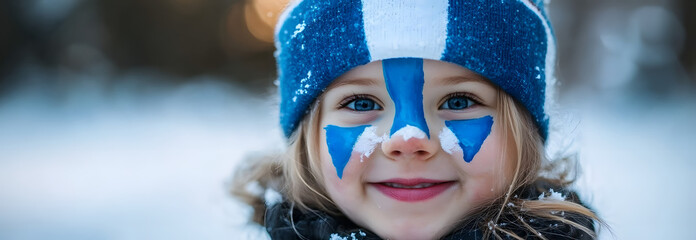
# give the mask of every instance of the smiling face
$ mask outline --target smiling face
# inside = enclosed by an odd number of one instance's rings
[[[339,77],[325,92],[320,103],[320,125],[323,129],[318,140],[321,174],[326,189],[330,197],[351,220],[384,238],[395,239],[433,239],[444,235],[460,220],[479,206],[502,194],[508,188],[513,170],[510,156],[503,149],[503,134],[496,119],[498,102],[498,90],[480,76],[460,66],[435,60],[412,59],[400,63],[389,60],[374,62],[356,68]],[[414,69],[413,61],[421,61],[420,69]]]

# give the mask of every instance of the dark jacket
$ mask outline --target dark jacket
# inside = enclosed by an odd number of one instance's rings
[[[380,239],[377,235],[355,224],[345,216],[333,216],[321,211],[303,212],[298,209],[291,209],[290,203],[284,202],[272,206],[267,210],[265,218],[266,229],[273,240],[318,239],[327,240],[332,239],[332,235],[340,238],[334,238],[351,240],[355,239],[364,240]],[[536,218],[523,217],[524,222],[543,234],[546,239],[593,239],[589,235],[570,225],[555,220]],[[456,228],[452,232],[441,239],[449,240],[460,239],[483,239],[483,228],[488,227],[484,224],[470,221]],[[525,239],[535,239],[535,234],[525,228],[517,216],[508,216],[502,215],[499,221],[500,224],[505,224],[504,229],[511,231]],[[549,190],[546,184],[537,184],[524,188],[515,194],[522,199],[537,199],[540,195]],[[588,228],[594,230],[593,221],[587,218],[570,214],[562,214],[561,216]],[[576,193],[561,190],[568,201],[580,203]],[[514,239],[505,235],[505,233],[498,233],[504,239]],[[492,235],[489,239],[496,239]]]

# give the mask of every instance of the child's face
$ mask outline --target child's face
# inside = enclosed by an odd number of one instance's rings
[[[330,197],[351,220],[387,239],[426,239],[437,238],[448,232],[455,224],[478,206],[500,195],[509,185],[512,172],[511,155],[504,155],[503,144],[502,134],[497,116],[497,90],[480,76],[460,66],[435,60],[403,59],[374,62],[356,68],[339,77],[325,93],[321,101],[320,134],[319,144],[322,177]]]

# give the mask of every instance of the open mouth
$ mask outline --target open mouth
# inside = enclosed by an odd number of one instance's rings
[[[446,181],[422,179],[394,179],[392,180],[388,180],[383,182],[371,183],[372,186],[385,195],[396,200],[401,201],[409,202],[424,201],[436,197],[454,185],[457,181]]]

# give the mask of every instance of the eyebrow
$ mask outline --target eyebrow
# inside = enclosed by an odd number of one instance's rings
[[[455,76],[452,76],[444,78],[438,79],[439,83],[445,85],[453,85],[465,82],[483,82],[481,81],[483,80],[478,77],[474,76],[466,76],[459,75]]]
[[[367,78],[355,78],[353,79],[341,79],[335,82],[328,87],[328,89],[335,88],[342,86],[349,85],[373,86],[379,85],[375,79]]]

